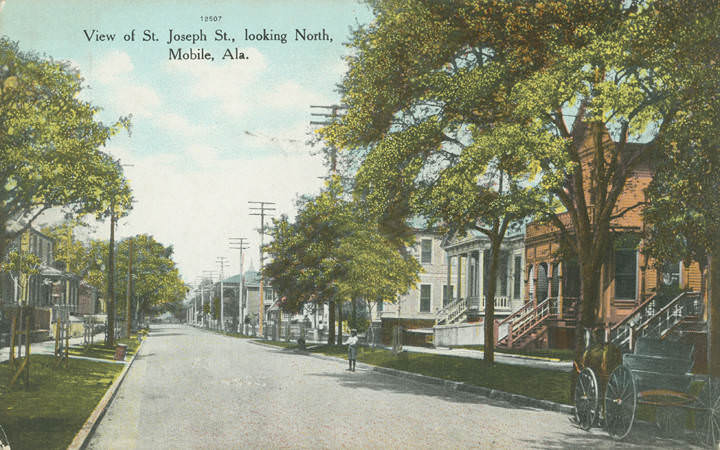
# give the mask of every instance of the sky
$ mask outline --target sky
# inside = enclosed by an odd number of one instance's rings
[[[226,276],[239,272],[239,252],[229,248],[229,237],[246,237],[250,243],[243,266],[259,268],[259,217],[251,216],[248,201],[275,202],[276,214],[294,215],[297,195],[318,193],[327,171],[318,150],[306,144],[316,127],[310,125],[312,105],[332,105],[340,101],[336,88],[347,68],[343,60],[351,28],[372,20],[370,8],[355,1],[333,0],[296,1],[284,0],[204,1],[0,0],[0,33],[19,43],[21,51],[30,51],[74,65],[86,81],[82,97],[102,109],[97,118],[109,124],[122,116],[133,115],[131,132],[114,136],[104,150],[121,161],[136,200],[132,212],[118,223],[116,239],[147,232],[166,245],[172,245],[184,281],[192,282],[205,271],[218,270],[217,257],[227,257]],[[170,59],[179,52],[209,53],[214,60]],[[109,224],[97,224],[94,237],[109,239]],[[325,40],[296,40],[296,29]],[[227,53],[242,53],[246,59],[222,58]],[[202,33],[207,40],[197,40]]]

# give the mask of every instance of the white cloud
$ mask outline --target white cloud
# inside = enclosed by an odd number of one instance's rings
[[[293,109],[298,107],[305,109],[312,104],[324,104],[329,103],[327,97],[317,92],[312,91],[306,88],[295,81],[287,81],[277,85],[263,96],[268,106],[281,109]]]
[[[198,136],[209,129],[206,127],[190,121],[187,117],[173,112],[158,113],[154,117],[154,124],[168,132],[186,137]]]
[[[266,83],[263,77],[267,76],[269,69],[266,58],[255,48],[249,48],[245,53],[249,59],[244,61],[220,61],[189,63],[185,61],[169,61],[166,66],[168,71],[182,76],[189,80],[187,92],[192,98],[203,100],[211,100],[216,102],[220,111],[234,119],[242,118],[260,105],[276,109],[280,112],[291,110],[306,110],[309,104],[324,104],[331,101],[327,96],[313,91],[294,81],[281,81],[277,84]]]
[[[119,78],[128,76],[134,69],[130,56],[126,52],[117,50],[113,50],[103,55],[95,65],[91,66],[89,75],[94,79],[103,84],[109,84],[119,80]]]
[[[114,108],[121,114],[132,114],[137,117],[148,118],[158,116],[162,102],[159,95],[152,87],[145,85],[129,83],[119,83],[113,86],[112,93],[109,103]]]

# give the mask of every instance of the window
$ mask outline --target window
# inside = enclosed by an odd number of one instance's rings
[[[506,297],[508,294],[508,257],[506,252],[502,252],[500,257],[500,261],[498,271],[498,283],[497,285],[499,289],[498,296]]]
[[[452,302],[453,298],[453,286],[444,285],[443,288],[443,306],[447,305],[448,303]]]
[[[431,298],[431,285],[421,285],[420,294],[420,312],[430,312]]]
[[[680,263],[665,263],[662,267],[662,284],[668,286],[680,286]]]
[[[383,300],[381,299],[380,298],[377,302],[377,312],[379,313],[383,311]]]
[[[636,257],[636,250],[632,249],[617,249],[615,252],[615,299],[636,300],[636,287],[637,281],[636,276],[637,272]]]
[[[430,264],[432,261],[432,239],[423,239],[421,242],[421,264]]]
[[[514,261],[513,286],[513,299],[520,299],[521,292],[522,272],[522,256],[515,256]]]

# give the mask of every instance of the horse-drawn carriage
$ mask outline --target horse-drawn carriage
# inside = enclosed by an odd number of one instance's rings
[[[633,353],[622,355],[622,364],[611,370],[606,357],[594,370],[588,363],[578,374],[575,391],[575,414],[578,424],[586,430],[598,423],[602,414],[608,432],[614,439],[622,439],[629,434],[637,415],[639,405],[654,405],[656,421],[661,432],[668,434],[676,434],[684,429],[686,418],[685,411],[691,411],[697,436],[702,443],[715,448],[720,444],[720,380],[709,376],[701,377],[690,373],[694,362],[692,345],[679,342],[649,338],[639,338]],[[702,386],[697,394],[692,394],[696,389],[701,382]]]

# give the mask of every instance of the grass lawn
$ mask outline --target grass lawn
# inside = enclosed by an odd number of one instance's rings
[[[571,378],[569,373],[498,363],[491,365],[482,360],[477,359],[420,353],[403,352],[395,356],[389,350],[359,347],[357,361],[379,366],[396,369],[495,389],[565,404],[572,404],[570,393]],[[346,358],[347,354],[347,346],[311,345],[308,351]],[[273,345],[296,348],[298,345],[281,342],[260,341]]]
[[[19,380],[12,388],[8,388],[10,372],[7,362],[0,364],[0,423],[5,430],[13,450],[30,449],[65,449],[69,444],[124,366],[119,364],[110,364],[85,360],[70,359],[68,367],[55,367],[54,357],[43,355],[31,355],[30,366],[30,385],[27,391]]]
[[[508,349],[502,348],[504,349],[495,348],[495,353],[515,354],[518,355],[552,358],[558,359],[564,361],[573,361],[575,356],[575,351],[567,349]],[[480,345],[473,346],[454,346],[451,348],[461,348],[482,351],[484,350],[484,346]]]
[[[69,354],[72,356],[82,356],[102,359],[113,360],[115,355],[115,347],[106,347],[103,341],[101,340],[86,348],[81,346],[69,348]],[[136,352],[139,345],[136,335],[133,335],[133,337],[129,338],[118,339],[118,343],[127,345],[126,361]]]

